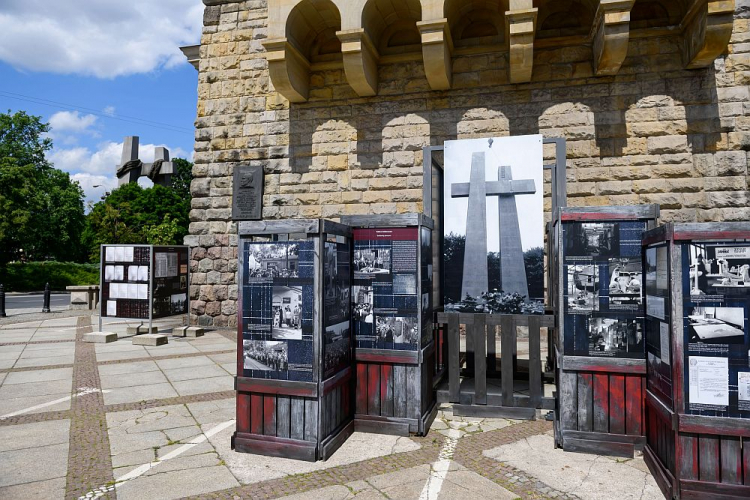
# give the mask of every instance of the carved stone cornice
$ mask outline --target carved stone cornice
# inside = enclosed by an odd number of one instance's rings
[[[447,18],[437,20],[417,22],[417,26],[421,35],[423,58],[426,76],[432,90],[449,90],[452,85],[452,61],[453,45]]]
[[[509,79],[511,83],[523,83],[531,81],[533,69],[534,43],[538,11],[537,7],[532,9],[512,10],[506,12],[506,17],[509,46]]]
[[[630,35],[630,12],[636,0],[600,0],[594,24],[593,35],[594,71],[597,76],[605,76],[614,75],[618,73],[627,54]]]
[[[735,4],[735,0],[697,0],[683,22],[684,28],[682,45],[683,61],[687,69],[696,69],[710,66],[716,58],[725,51],[731,38],[733,27]]]
[[[290,44],[287,38],[264,40],[263,45],[267,52],[266,58],[268,62],[270,78],[276,90],[291,102],[303,102],[307,101],[309,94],[310,64],[306,57]]]
[[[349,84],[360,97],[377,96],[378,84],[378,65],[379,53],[363,28],[351,30],[339,31],[336,34],[342,45],[343,64],[346,77]]]

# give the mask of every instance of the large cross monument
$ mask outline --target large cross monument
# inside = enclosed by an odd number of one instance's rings
[[[121,186],[125,184],[137,182],[139,178],[143,176],[148,177],[156,184],[167,186],[171,186],[171,177],[174,173],[174,165],[170,160],[169,151],[163,147],[156,147],[154,155],[154,163],[144,163],[138,159],[139,153],[139,136],[130,136],[125,138],[123,145],[123,150],[121,159],[121,163],[117,168],[118,185]]]
[[[476,298],[488,289],[486,196],[498,196],[498,206],[500,270],[501,289],[507,293],[518,293],[528,298],[528,287],[523,254],[518,214],[515,196],[536,193],[535,183],[533,179],[513,180],[510,166],[498,167],[498,181],[486,181],[485,166],[485,153],[477,152],[472,154],[472,163],[469,183],[457,183],[451,185],[451,197],[456,198],[469,198],[467,217],[463,275],[461,298],[465,298],[467,294]]]

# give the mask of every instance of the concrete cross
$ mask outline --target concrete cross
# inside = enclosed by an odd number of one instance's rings
[[[155,148],[154,163],[143,163],[138,159],[139,153],[139,136],[125,137],[120,165],[118,165],[118,185],[121,186],[128,183],[137,182],[140,177],[144,176],[148,177],[156,184],[167,186],[171,186],[171,177],[174,173],[174,165],[170,160],[169,151],[163,147],[159,147]]]
[[[498,181],[486,181],[485,170],[485,153],[480,152],[472,154],[472,165],[469,183],[457,183],[451,185],[451,198],[469,198],[462,289],[462,299],[469,295],[476,298],[482,293],[488,291],[487,238],[486,196],[498,196],[498,207],[501,289],[508,293],[517,293],[528,297],[528,286],[525,269],[516,201],[515,196],[536,193],[535,183],[533,179],[521,180],[513,180],[511,166],[498,167]]]

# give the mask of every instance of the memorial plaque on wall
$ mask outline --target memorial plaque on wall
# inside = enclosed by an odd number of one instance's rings
[[[356,346],[360,348],[369,348],[407,350],[417,350],[419,346],[418,316],[419,312],[417,275],[418,243],[418,228],[395,228],[391,229],[354,229],[354,281],[352,289],[354,308],[354,322]]]
[[[189,304],[188,299],[188,275],[189,257],[188,248],[182,247],[175,247],[161,246],[153,248],[153,319],[160,318],[187,313]]]
[[[262,207],[264,180],[264,172],[262,166],[240,166],[234,168],[233,185],[232,220],[262,220]]]
[[[726,242],[693,242],[682,244],[683,302],[683,314],[685,353],[685,379],[686,413],[699,415],[750,418],[750,339],[748,335],[748,310],[750,298],[750,244]]]
[[[673,385],[671,344],[672,340],[671,329],[671,314],[669,285],[670,280],[668,246],[664,244],[650,247],[645,250],[644,262],[645,266],[645,305],[646,309],[645,318],[647,367],[647,388],[669,406],[673,406],[672,389]]]
[[[243,310],[242,323],[245,377],[303,381],[312,381],[314,282],[314,245],[312,240],[281,242],[259,242],[243,241],[244,260],[246,267],[243,271]]]
[[[324,245],[323,284],[324,306],[323,376],[325,380],[351,365],[352,346],[351,339],[351,301],[350,294],[351,288],[350,277],[351,269],[350,244],[347,238],[330,236],[330,241],[326,241]]]
[[[150,278],[149,274],[151,253],[150,246],[105,246],[103,258],[102,304],[101,313],[103,317],[138,319],[149,319],[149,292]]]
[[[641,252],[641,238],[648,225],[643,221],[611,222],[576,222],[563,222],[563,263],[564,310],[565,332],[573,332],[564,336],[564,355],[580,356],[632,358],[642,359],[644,355],[644,319],[642,291],[643,275]]]

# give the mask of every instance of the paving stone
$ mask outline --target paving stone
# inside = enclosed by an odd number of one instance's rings
[[[149,385],[111,389],[111,392],[104,394],[104,402],[106,405],[144,401],[155,399],[162,399],[174,397],[178,395],[170,383],[162,383]]]
[[[65,380],[72,380],[73,370],[72,368],[61,368],[57,369],[53,369],[33,371],[18,372],[10,373],[3,385],[7,386],[14,384],[21,384],[41,382]]]
[[[187,380],[208,379],[215,377],[225,377],[227,374],[225,370],[214,364],[209,365],[197,366],[167,370],[163,371],[171,383],[178,382]],[[232,388],[225,388],[224,390],[229,390]],[[180,392],[179,387],[177,392]]]
[[[171,500],[234,487],[240,485],[225,465],[196,469],[187,469],[155,474],[150,476],[143,476],[126,483],[117,489],[117,500],[141,500],[145,498],[152,500]],[[154,472],[159,472],[157,468]]]
[[[0,407],[5,401],[20,398],[27,398],[41,396],[48,396],[46,399],[50,401],[59,398],[59,394],[71,395],[71,380],[59,380],[47,382],[40,382],[17,384],[8,384],[7,379],[14,373],[10,373],[0,388]]]
[[[197,380],[189,380],[175,381],[172,384],[177,393],[182,396],[205,393],[227,391],[233,390],[234,386],[234,378],[228,375],[214,377]]]
[[[158,346],[167,344],[169,340],[167,335],[152,333],[150,334],[145,334],[136,336],[132,338],[133,345]]]
[[[155,361],[139,361],[138,362],[124,363],[120,363],[109,365],[99,365],[98,370],[99,368],[100,377],[104,377],[116,375],[121,375],[135,373],[141,373],[145,372],[158,371],[159,367]]]
[[[340,485],[335,486],[331,486],[310,492],[301,493],[282,497],[278,500],[307,500],[314,498],[317,500],[348,500],[354,498],[354,494],[346,486]],[[378,496],[372,497],[382,499],[384,498],[382,494],[369,490],[365,490],[365,494],[370,493],[374,493]],[[358,500],[366,497],[357,495],[356,497]]]
[[[32,482],[0,488],[0,498],[7,499],[43,499],[64,498],[66,481],[64,477],[59,478]]]
[[[192,367],[209,366],[216,364],[213,360],[205,356],[193,356],[191,357],[168,359],[155,360],[156,365],[163,370],[169,370]]]
[[[52,421],[32,423],[0,427],[0,452],[19,450],[33,448],[40,448],[50,445],[67,444],[70,421],[66,419]]]
[[[0,452],[0,464],[2,464],[2,474],[0,474],[0,487],[15,485],[65,477],[67,472],[68,442],[60,444],[25,449]],[[41,468],[40,464],[45,464]]]
[[[109,332],[93,332],[88,334],[84,335],[84,342],[99,343],[109,343],[117,341],[118,337],[117,333]]]
[[[133,372],[121,374],[107,375],[100,375],[101,379],[101,388],[108,389],[130,387],[135,387],[134,390],[138,390],[137,387],[144,386],[167,383],[168,381],[161,371],[145,371],[141,372]]]

